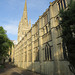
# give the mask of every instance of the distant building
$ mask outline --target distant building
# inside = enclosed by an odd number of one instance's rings
[[[63,44],[62,42],[61,33],[61,25],[59,25],[59,18],[60,20],[59,13],[60,9],[64,9],[65,10],[68,5],[70,1],[68,0],[55,0],[55,1],[51,3],[50,1],[50,5],[48,9],[40,16],[39,17],[39,18],[35,24],[31,27],[31,25],[30,21],[28,25],[27,12],[27,5],[25,0],[25,5],[23,15],[19,24],[18,31],[18,41],[17,45],[13,48],[13,52],[14,56],[11,58],[14,58],[14,64],[25,69],[33,71],[44,74],[45,75],[73,75],[70,71],[68,67],[68,63],[69,64],[67,60],[66,59],[67,56],[66,49]]]

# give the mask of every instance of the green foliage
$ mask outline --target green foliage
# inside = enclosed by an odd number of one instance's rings
[[[75,31],[75,1],[71,2],[71,3],[68,8],[67,10],[62,10],[60,11],[60,15],[61,19],[60,22],[62,29],[62,33],[63,37],[62,35],[63,41],[66,45],[68,53],[68,61],[69,61],[72,68],[70,68],[73,73],[75,73],[74,71],[75,67],[75,35],[74,37]]]
[[[6,34],[6,31],[2,28],[4,27],[0,27],[0,59],[2,59],[6,57],[7,55],[8,57],[9,48],[11,48],[13,44],[9,39]]]
[[[0,65],[0,69],[3,69],[4,67],[4,65]]]

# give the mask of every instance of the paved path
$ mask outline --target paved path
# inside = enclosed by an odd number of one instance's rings
[[[38,74],[28,71],[25,70],[17,67],[13,65],[7,63],[6,66],[6,68],[2,69],[0,69],[0,75],[41,75],[39,74]]]

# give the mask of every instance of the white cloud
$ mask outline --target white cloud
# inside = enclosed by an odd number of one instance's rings
[[[7,34],[17,35],[18,27],[14,25],[5,25],[4,28],[7,32]]]
[[[9,21],[9,23],[8,24],[4,24],[3,26],[4,28],[7,32],[7,34],[16,35],[17,35],[18,31],[18,21]]]

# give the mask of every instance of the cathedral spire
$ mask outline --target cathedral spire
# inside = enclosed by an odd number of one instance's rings
[[[28,23],[27,10],[27,1],[25,0],[25,4],[24,8],[23,15],[19,24],[18,33],[18,42],[21,40],[30,29],[31,27],[31,21],[29,21],[29,26]]]
[[[27,11],[27,0],[25,0],[25,4],[24,11]]]
[[[25,3],[23,15],[23,25],[28,26],[28,22],[27,11],[27,1],[25,0]]]

